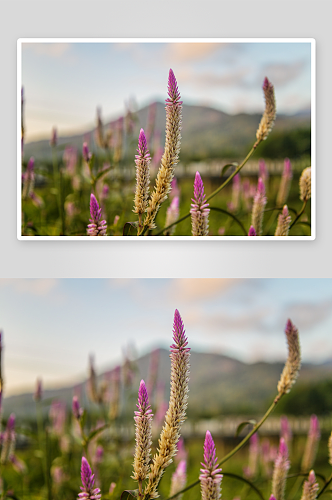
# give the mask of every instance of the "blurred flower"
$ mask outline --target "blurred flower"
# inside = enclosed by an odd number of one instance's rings
[[[272,494],[276,500],[284,500],[286,478],[290,465],[288,458],[288,449],[286,444],[283,438],[280,439],[279,451],[275,462],[274,467],[272,482]]]
[[[181,460],[178,464],[176,470],[172,475],[170,492],[170,496],[174,495],[178,492],[185,488],[187,479],[186,470],[186,460]],[[174,497],[178,500],[182,500],[181,499],[183,495],[181,494]]]
[[[303,201],[308,201],[311,197],[311,167],[305,168],[302,172],[299,183],[300,189],[300,199]]]
[[[16,437],[15,430],[15,416],[13,413],[8,417],[6,428],[2,436],[2,441],[1,458],[0,460],[1,464],[5,464],[9,460],[10,460],[14,452],[15,446]]]
[[[265,100],[265,109],[261,121],[257,130],[256,135],[257,140],[254,146],[255,149],[261,141],[265,140],[268,136],[273,127],[275,121],[276,113],[276,105],[274,92],[274,88],[271,82],[265,77],[263,85],[263,89]]]
[[[35,393],[34,394],[34,400],[38,402],[42,399],[42,381],[39,377],[37,380]]]
[[[170,206],[167,209],[166,216],[165,227],[167,227],[176,221],[179,217],[179,197],[177,196],[172,199]],[[174,234],[176,227],[176,225],[174,225],[166,231],[164,231],[164,234],[170,236]]]
[[[84,411],[83,408],[80,407],[80,404],[77,396],[74,396],[72,402],[72,409],[73,415],[75,419],[80,420],[83,415]]]
[[[58,140],[57,137],[57,129],[54,127],[53,126],[52,133],[50,143],[50,144],[52,147],[56,147],[57,145]]]
[[[301,364],[301,357],[299,339],[298,331],[289,318],[287,322],[285,330],[288,346],[288,357],[286,362],[277,387],[278,389],[278,394],[277,398],[279,398],[284,394],[288,393],[295,382],[296,381]]]
[[[86,163],[89,163],[92,157],[92,153],[89,150],[89,148],[87,142],[85,142],[83,143],[82,154],[83,158]]]
[[[310,425],[303,456],[302,460],[301,469],[302,472],[307,472],[313,465],[316,457],[320,435],[319,421],[316,415],[312,415],[310,418]]]
[[[284,205],[287,200],[289,193],[293,174],[292,173],[291,163],[289,159],[287,157],[284,161],[284,166],[283,173],[281,179],[278,193],[277,198],[277,206],[279,207],[283,205]]]
[[[152,413],[151,406],[149,403],[148,395],[144,381],[145,380],[141,380],[138,393],[138,404],[136,405],[139,411],[135,411],[135,430],[136,428],[135,439],[136,442],[134,460],[134,474],[132,478],[140,483],[148,477],[151,447],[152,443],[152,435],[151,431],[152,423]]]
[[[206,196],[204,193],[204,186],[199,172],[196,172],[194,184],[194,197],[192,200],[190,214],[191,212],[192,233],[193,236],[208,236],[208,231],[209,223],[208,218],[210,210],[208,207],[209,205],[206,201]]]
[[[66,413],[66,404],[59,400],[53,400],[50,407],[49,416],[52,426],[52,430],[54,434],[60,437],[64,434],[65,429]]]
[[[133,212],[140,216],[146,211],[148,204],[149,191],[150,177],[150,173],[149,168],[151,159],[149,151],[147,147],[147,142],[144,131],[141,127],[139,136],[137,153],[139,154],[135,155],[136,173],[136,188],[134,202],[135,203]]]
[[[72,176],[76,173],[75,172],[77,161],[77,150],[75,147],[71,146],[66,146],[66,147],[63,154],[63,160],[65,164],[66,172],[67,170],[68,175]]]
[[[282,212],[283,213],[280,213],[278,217],[278,221],[275,233],[275,236],[288,236],[290,226],[291,222],[291,217],[289,213],[287,205],[284,205]]]
[[[267,200],[265,196],[265,186],[262,178],[259,178],[257,188],[256,194],[254,200],[252,211],[252,225],[254,228],[257,236],[262,235],[263,231],[263,223],[264,211]]]
[[[303,490],[301,500],[315,500],[317,497],[317,493],[319,489],[319,485],[316,481],[315,473],[312,469],[309,474],[308,479],[307,481],[304,481]]]

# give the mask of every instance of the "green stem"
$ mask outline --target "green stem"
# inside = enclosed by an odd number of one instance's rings
[[[317,496],[318,499],[323,493],[332,481],[332,473],[325,483],[322,489]]]
[[[53,167],[53,173],[54,185],[56,192],[56,196],[59,214],[60,219],[61,217],[61,201],[60,184],[58,166],[57,160],[57,156],[55,146],[52,146]]]
[[[60,169],[59,172],[59,184],[60,192],[59,196],[60,212],[61,222],[62,230],[62,234],[64,237],[65,233],[65,220],[64,205],[64,201],[63,182],[63,176],[62,169]]]
[[[242,448],[248,441],[252,435],[256,433],[266,420],[273,411],[277,405],[283,395],[278,394],[269,408],[265,414],[262,418],[253,428],[251,432],[247,434],[243,440],[230,452],[224,457],[222,459],[217,466],[218,468]],[[167,500],[171,500],[195,486],[199,484],[200,480],[196,481],[174,495],[168,498]]]
[[[51,465],[50,462],[50,456],[48,452],[49,450],[49,436],[47,428],[45,430],[45,453],[46,473],[46,478],[47,496],[48,500],[52,500],[51,475],[50,472]]]
[[[235,170],[226,180],[225,182],[206,198],[206,202],[207,202],[211,199],[223,189],[228,185],[235,175],[237,175],[255,151],[257,146],[257,144],[255,144],[251,149],[246,157],[243,161]],[[163,228],[161,231],[154,235],[154,236],[158,236],[163,234],[163,232],[167,230],[173,226],[181,222],[192,215],[189,212],[168,226]],[[147,228],[144,228],[144,229],[141,235],[142,235],[146,232]]]
[[[257,494],[260,498],[262,500],[264,500],[264,498],[261,492],[260,491],[252,482],[245,478],[236,474],[224,472],[223,470],[223,476],[227,477],[227,476],[232,478],[237,479],[244,482],[250,486]]]
[[[256,433],[257,431],[263,424],[269,416],[274,410],[276,406],[280,400],[282,396],[283,395],[277,395],[270,407],[262,418],[253,428],[251,432],[247,434],[243,440],[229,453],[222,459],[218,465],[218,467],[219,467],[230,458],[245,445],[252,435]]]
[[[300,211],[297,215],[296,217],[290,226],[290,229],[294,226],[303,213],[304,211],[308,200],[305,200],[303,203],[303,205]]]
[[[42,454],[42,465],[45,483],[46,486],[48,484],[47,475],[47,462],[46,451],[47,453],[46,446],[46,439],[45,441],[45,445],[44,447],[43,431],[42,412],[41,403],[40,401],[36,401],[37,420],[38,436],[39,449]]]
[[[225,187],[226,187],[233,178],[236,174],[237,175],[252,155],[256,149],[256,148],[257,147],[253,146],[246,157],[243,161],[234,171],[219,188],[218,188],[206,198],[206,202],[207,202],[217,194]]]
[[[218,207],[214,207],[210,206],[210,210],[218,211],[227,215],[235,220],[241,228],[246,237],[248,232],[247,232],[242,223],[235,215],[228,211]]]

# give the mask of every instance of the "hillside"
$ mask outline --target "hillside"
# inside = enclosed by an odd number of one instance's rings
[[[261,412],[276,393],[276,386],[283,367],[283,363],[268,363],[262,362],[247,364],[232,358],[220,354],[191,352],[190,393],[188,411],[189,416],[198,416],[233,413]],[[21,417],[35,414],[35,406],[32,394],[24,394],[5,398],[4,403],[5,416],[12,412]],[[321,365],[304,364],[301,369],[298,385],[307,382],[312,384],[323,381],[332,381],[332,363],[326,363]],[[170,363],[168,350],[160,349],[159,359],[158,381],[165,383],[165,398],[168,399],[169,394]],[[133,387],[137,388],[141,379],[148,380],[150,361],[150,354],[146,354],[136,361],[136,372]],[[44,398],[45,404],[53,398],[59,398],[67,402],[70,408],[74,388],[70,386],[44,392]],[[83,388],[81,400],[84,405],[89,404]],[[81,388],[85,386],[86,381],[82,381]],[[134,388],[133,396],[136,392]],[[103,377],[102,373],[99,378]]]
[[[256,130],[261,118],[261,114],[243,114],[231,115],[219,110],[204,106],[190,105],[183,104],[183,117],[181,151],[181,160],[186,161],[205,158],[213,158],[221,155],[228,157],[246,154],[248,146],[254,142]],[[278,114],[275,125],[276,133],[292,131],[299,129],[309,129],[311,120],[310,111],[306,111],[292,116]],[[50,160],[52,152],[49,143],[49,139],[26,143],[24,150],[25,161],[32,155],[39,160]],[[59,146],[69,144],[76,147],[80,152],[86,135],[93,137],[95,128],[91,128],[80,134],[66,136],[62,136],[59,129]],[[155,130],[159,130],[162,134],[161,145],[164,141],[163,135],[165,128],[165,111],[164,104],[158,102],[156,107]],[[138,137],[140,128],[147,129],[149,105],[137,111],[137,119],[133,137]],[[128,147],[128,158],[134,154],[137,145],[135,141]],[[116,119],[105,121],[105,130],[116,123]],[[95,146],[92,138],[90,146],[95,151]]]

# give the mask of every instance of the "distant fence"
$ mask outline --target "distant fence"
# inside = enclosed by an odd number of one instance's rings
[[[220,177],[223,167],[228,164],[234,161],[229,160],[211,160],[195,162],[192,162],[188,164],[179,163],[176,167],[175,174],[177,178],[194,177],[196,172],[199,171],[202,176],[209,177]],[[266,166],[270,175],[279,175],[283,172],[284,164],[284,160],[265,160]],[[249,160],[241,170],[241,174],[248,176],[257,175],[259,171],[259,165],[258,160]],[[132,179],[135,178],[135,167],[126,167],[119,167],[115,169],[113,175],[128,179]],[[308,159],[299,159],[295,160],[291,160],[291,163],[293,172],[300,173],[305,168],[310,166]],[[232,171],[230,167],[226,175],[228,175]]]
[[[204,437],[207,429],[216,437],[235,438],[237,427],[247,418],[237,416],[232,417],[230,416],[218,419],[207,419],[196,421],[186,420],[181,429],[181,435],[185,438]],[[310,416],[305,417],[292,417],[288,418],[292,432],[294,436],[307,435],[310,423]],[[280,417],[270,417],[259,430],[260,436],[280,436]],[[122,425],[116,429],[116,434],[121,436],[126,439],[133,439],[135,431],[134,425]],[[320,428],[322,432],[331,433],[331,417],[323,417],[319,418]],[[158,439],[162,427],[153,425],[153,438]],[[241,432],[240,437],[244,437],[252,427],[248,426]]]

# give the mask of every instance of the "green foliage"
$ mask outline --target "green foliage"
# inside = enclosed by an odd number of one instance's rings
[[[332,380],[326,380],[313,383],[299,383],[293,388],[291,397],[287,397],[283,398],[278,407],[278,413],[282,414],[283,413],[290,415],[310,415],[314,413],[320,415],[328,414],[332,413],[332,400],[331,396],[332,392]]]
[[[259,153],[263,158],[277,159],[281,159],[285,157],[294,158],[299,158],[303,156],[307,156],[310,157],[311,151],[311,129],[309,128],[298,129],[286,131],[280,130],[276,130],[259,146]]]

